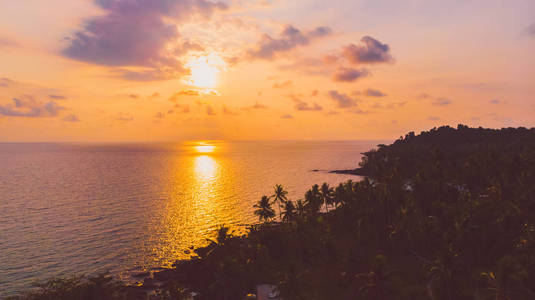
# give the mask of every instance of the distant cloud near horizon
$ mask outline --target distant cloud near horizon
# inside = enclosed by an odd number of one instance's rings
[[[0,115],[12,117],[27,117],[31,118],[48,117],[54,117],[58,115],[64,108],[52,100],[46,102],[38,101],[34,97],[30,96],[23,96],[21,97],[12,99],[13,104],[0,105]]]
[[[66,122],[80,122],[79,118],[75,115],[74,114],[70,114],[66,116],[62,119],[62,120]]]
[[[0,87],[7,87],[15,83],[16,82],[6,77],[2,77],[1,79],[0,77]]]
[[[528,25],[527,32],[528,34],[534,36],[535,36],[535,23],[531,24],[529,27]]]
[[[329,93],[330,98],[336,102],[338,108],[345,108],[356,107],[357,105],[358,100],[350,97],[346,94],[340,93],[338,91],[332,90]]]
[[[262,104],[258,102],[254,102],[256,103],[250,108],[257,109],[265,109],[269,108],[267,106]]]
[[[207,105],[206,108],[206,114],[210,116],[214,116],[216,115],[215,111],[211,105]]]
[[[493,99],[489,101],[489,103],[494,104],[499,104],[503,101],[501,101],[497,99]]]
[[[119,113],[119,114],[115,119],[115,120],[122,121],[132,121],[133,119],[133,118],[130,114],[124,113]]]
[[[51,99],[58,100],[63,100],[67,99],[67,97],[60,95],[49,95],[47,96]]]
[[[334,75],[334,81],[339,82],[353,82],[360,78],[370,76],[371,73],[366,69],[357,69],[341,67],[338,70]]]
[[[281,33],[278,38],[274,38],[267,34],[264,35],[255,48],[248,51],[249,57],[260,59],[272,59],[279,53],[289,51],[298,47],[307,45],[314,39],[330,35],[333,31],[328,27],[318,27],[312,31],[304,32],[291,25],[287,25]]]
[[[230,108],[225,105],[223,105],[222,108],[222,112],[224,115],[228,115],[232,116],[239,115],[239,113],[234,110]]]
[[[19,45],[17,42],[11,39],[7,38],[0,37],[0,49],[3,48],[9,48],[18,47]]]
[[[451,104],[453,102],[450,99],[442,97],[435,99],[435,101],[431,104],[439,106],[443,106]]]
[[[285,114],[281,116],[281,119],[293,119],[294,117],[290,114]]]
[[[343,48],[342,55],[345,58],[350,62],[354,64],[365,64],[388,63],[392,63],[394,60],[390,52],[390,47],[386,44],[384,44],[377,40],[369,36],[364,36],[361,40],[362,45],[357,45],[351,44]]]
[[[80,30],[75,31],[72,36],[67,38],[69,44],[63,51],[64,55],[73,59],[90,63],[108,66],[132,67],[133,66],[151,68],[147,71],[139,72],[120,69],[115,70],[116,74],[125,79],[141,81],[164,79],[183,73],[184,69],[177,57],[183,53],[179,52],[190,50],[189,43],[185,49],[184,44],[176,43],[179,33],[176,25],[165,20],[170,19],[176,22],[190,19],[195,15],[206,17],[210,16],[214,11],[226,9],[227,5],[221,2],[214,2],[203,0],[178,0],[174,1],[162,0],[94,0],[93,2],[103,10],[104,14],[88,19]],[[175,48],[169,48],[170,41],[176,44]]]
[[[291,81],[284,81],[286,82],[277,83],[273,84],[273,88],[279,89],[291,87],[293,84],[293,82]]]

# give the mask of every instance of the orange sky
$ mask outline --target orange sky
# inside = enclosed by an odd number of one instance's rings
[[[170,141],[216,139],[252,140],[263,139],[392,139],[412,130],[419,131],[445,124],[464,124],[483,127],[535,126],[535,1],[496,1],[393,1],[231,0],[218,2],[205,0],[38,0],[16,1],[0,0],[0,141]]]

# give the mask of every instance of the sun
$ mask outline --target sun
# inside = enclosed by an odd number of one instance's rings
[[[195,146],[195,150],[199,153],[210,153],[214,152],[215,148],[215,146],[211,145],[197,145],[199,146]]]
[[[188,77],[186,83],[193,86],[200,88],[205,88],[212,89],[216,87],[218,83],[219,76],[221,72],[225,66],[225,62],[216,54],[209,54],[211,55],[197,57],[193,57],[189,59],[185,66],[190,69],[191,74]]]

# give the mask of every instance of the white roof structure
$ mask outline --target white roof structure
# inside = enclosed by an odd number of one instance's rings
[[[279,293],[277,290],[277,286],[268,284],[260,284],[259,286],[258,284],[256,288],[257,292],[257,300],[283,300],[279,297]]]

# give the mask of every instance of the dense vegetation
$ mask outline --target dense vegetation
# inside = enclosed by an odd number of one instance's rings
[[[255,207],[255,213],[262,223],[252,226],[248,235],[234,236],[224,227],[219,230],[217,238],[207,246],[192,250],[195,254],[191,260],[178,261],[173,269],[155,274],[155,278],[163,283],[154,299],[181,299],[192,291],[199,293],[197,299],[242,299],[260,283],[277,284],[284,299],[421,299],[444,300],[482,299],[512,300],[535,299],[535,174],[535,129],[513,128],[498,130],[469,128],[460,124],[458,129],[443,127],[416,135],[411,132],[388,146],[379,145],[378,149],[364,153],[360,167],[369,176],[360,182],[349,181],[334,187],[314,185],[301,200],[291,201],[282,185],[275,186],[273,195],[262,197]]]

